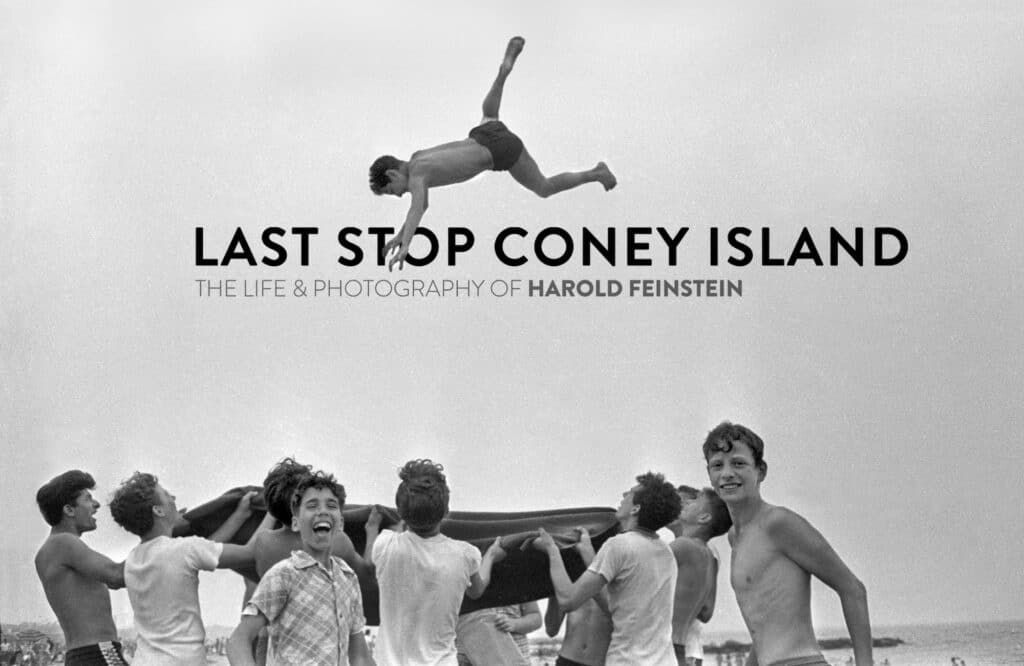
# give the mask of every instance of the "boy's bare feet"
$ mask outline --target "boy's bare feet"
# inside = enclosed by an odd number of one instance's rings
[[[613,173],[611,172],[606,163],[602,161],[598,163],[595,169],[595,174],[598,180],[603,186],[606,191],[613,189],[617,184],[617,180]]]
[[[517,58],[524,48],[525,42],[524,38],[518,36],[511,38],[507,46],[505,55],[501,67],[507,73],[512,69]]]

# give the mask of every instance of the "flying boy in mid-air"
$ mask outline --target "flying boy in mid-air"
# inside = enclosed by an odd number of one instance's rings
[[[371,165],[369,177],[371,190],[376,194],[388,194],[401,197],[408,191],[411,195],[411,205],[404,224],[396,235],[383,248],[384,257],[394,251],[388,263],[389,271],[396,262],[402,269],[414,234],[428,205],[428,189],[464,182],[486,170],[508,171],[516,181],[542,198],[592,182],[599,182],[607,192],[617,185],[616,178],[603,161],[587,171],[561,173],[550,177],[545,177],[518,137],[512,133],[498,118],[504,84],[525,44],[523,37],[513,37],[509,42],[496,78],[482,104],[483,117],[479,125],[471,130],[467,138],[414,152],[407,162],[389,155],[381,156]]]

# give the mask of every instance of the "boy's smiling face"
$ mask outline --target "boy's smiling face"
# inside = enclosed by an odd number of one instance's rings
[[[95,515],[101,504],[94,499],[90,491],[87,489],[81,491],[72,504],[68,505],[73,511],[73,521],[79,532],[82,533],[96,529],[97,525]]]
[[[729,451],[715,451],[708,457],[707,467],[712,487],[726,503],[759,496],[759,487],[764,478],[764,470],[755,463],[754,451],[744,442],[738,440],[733,442]]]
[[[333,536],[343,525],[340,501],[330,489],[313,487],[305,490],[300,500],[298,510],[293,516],[291,529],[299,533],[304,546],[310,553],[315,555],[329,552]]]

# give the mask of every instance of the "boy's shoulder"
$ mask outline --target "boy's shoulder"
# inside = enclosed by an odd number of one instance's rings
[[[686,536],[681,536],[674,539],[669,545],[671,551],[680,565],[702,561],[705,557],[710,558],[712,556],[708,547],[705,543],[698,539]]]
[[[784,506],[772,505],[766,505],[760,521],[763,528],[770,537],[784,537],[793,530],[799,530],[810,526],[809,522],[800,514]]]
[[[36,559],[45,558],[56,558],[66,553],[78,550],[82,548],[89,548],[83,541],[80,536],[69,533],[60,532],[60,533],[49,534],[40,546],[36,555]]]

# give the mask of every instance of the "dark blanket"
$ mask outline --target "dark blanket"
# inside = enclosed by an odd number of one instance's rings
[[[471,542],[483,552],[496,537],[502,537],[502,544],[509,555],[493,567],[491,583],[479,600],[465,599],[460,612],[465,613],[476,609],[515,604],[546,598],[552,594],[547,555],[532,548],[531,542],[539,526],[549,531],[562,546],[561,554],[570,578],[575,579],[586,569],[572,544],[575,539],[574,527],[588,528],[596,551],[611,536],[620,532],[613,509],[588,507],[524,512],[451,512],[441,525],[441,532],[451,538]],[[219,497],[188,511],[183,517],[188,521],[175,530],[175,536],[208,536],[229,518],[242,494],[250,490],[263,491],[258,485],[231,489]],[[365,543],[365,524],[372,506],[348,504],[344,511],[344,531],[352,541],[357,552],[362,553]],[[233,543],[246,544],[267,512],[261,493],[252,503],[254,513],[232,538]],[[379,624],[377,581],[360,578],[367,624]],[[384,514],[382,529],[396,524],[399,518],[393,508],[382,507]],[[253,580],[258,580],[254,566],[238,572]]]

